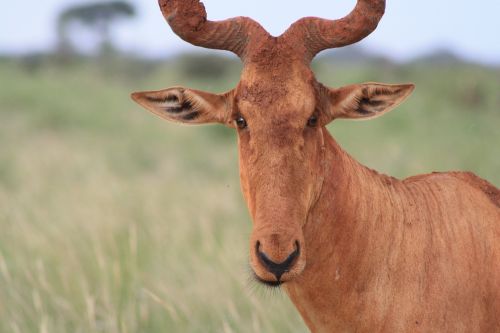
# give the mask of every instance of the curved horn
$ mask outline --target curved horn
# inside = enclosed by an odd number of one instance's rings
[[[358,0],[356,6],[352,12],[344,18],[336,20],[330,20],[313,17],[302,18],[296,22],[284,33],[283,37],[289,39],[302,42],[306,49],[306,60],[310,61],[320,52],[325,49],[341,47],[355,43],[363,39],[375,30],[385,11],[385,0]]]
[[[211,21],[207,20],[207,14],[204,5],[198,0],[159,0],[159,4],[163,15],[175,33],[184,40],[194,45],[208,48],[232,51],[244,60],[248,49],[251,44],[258,39],[269,36],[262,26],[250,18],[244,17],[238,17],[222,21]]]

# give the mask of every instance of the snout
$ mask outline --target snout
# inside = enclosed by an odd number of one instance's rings
[[[266,270],[274,275],[277,281],[280,281],[283,274],[289,272],[295,263],[296,259],[300,256],[300,245],[298,241],[295,241],[295,249],[282,263],[275,262],[268,257],[265,253],[261,251],[260,246],[261,245],[258,240],[256,244],[256,249],[257,255],[259,262]]]
[[[305,253],[303,243],[302,234],[293,233],[287,234],[286,232],[280,233],[259,233],[253,236],[251,242],[251,265],[257,280],[267,285],[274,286],[278,286],[285,282],[289,281],[299,275],[305,267]]]

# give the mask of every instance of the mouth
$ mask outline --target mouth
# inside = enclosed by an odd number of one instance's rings
[[[275,281],[271,281],[265,280],[261,278],[254,272],[253,274],[256,281],[268,287],[275,288],[279,288],[284,282],[279,280]]]

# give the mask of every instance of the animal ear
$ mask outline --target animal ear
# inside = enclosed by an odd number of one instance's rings
[[[392,110],[404,101],[412,92],[415,86],[412,84],[405,84],[393,85],[377,83],[363,83],[365,84],[352,85],[336,89],[330,89],[329,94],[329,108],[331,119],[341,118],[348,119],[370,119],[378,117]]]
[[[224,94],[216,94],[179,87],[176,87],[158,91],[137,92],[130,95],[134,101],[161,118],[171,121],[189,124],[220,123],[225,123],[230,113],[228,105],[230,105],[229,100],[232,95],[231,92]]]

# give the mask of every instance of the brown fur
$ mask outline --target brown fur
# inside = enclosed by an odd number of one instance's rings
[[[185,88],[177,88],[132,94],[133,99],[163,119],[194,124],[216,122],[238,129],[238,139],[241,186],[254,226],[250,241],[250,262],[258,280],[271,284],[282,284],[312,332],[500,332],[500,190],[471,173],[451,172],[417,176],[401,181],[361,166],[340,148],[324,127],[336,118],[367,119],[385,114],[403,102],[414,90],[411,84],[392,85],[369,83],[337,88],[327,88],[317,82],[308,63],[320,49],[344,45],[362,38],[375,28],[383,12],[385,2],[378,0],[360,0],[354,11],[344,19],[333,21],[308,18],[299,21],[280,37],[269,36],[258,24],[245,17],[221,22],[207,21],[203,6],[197,0],[159,0],[165,17],[181,37],[197,45],[232,50],[245,61],[240,83],[234,90],[218,95]]]
[[[312,332],[500,332],[499,316],[500,312],[500,211],[483,190],[484,181],[469,173],[442,173],[418,176],[401,181],[374,172],[360,165],[339,148],[333,139],[325,132],[328,139],[327,159],[328,169],[322,194],[318,203],[311,211],[303,231],[308,252],[307,266],[299,277],[284,285]]]

